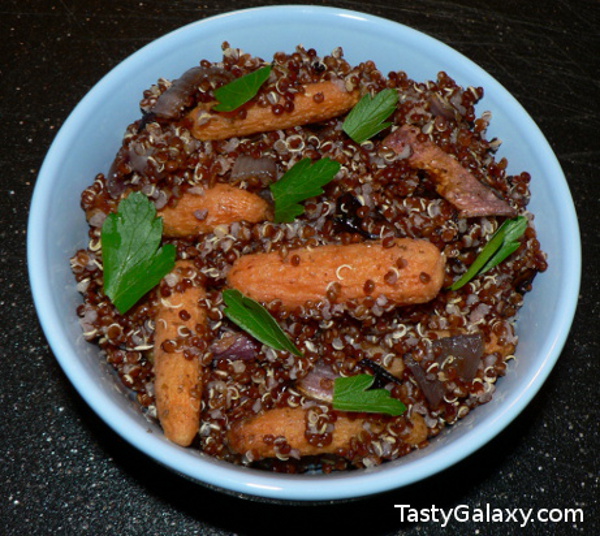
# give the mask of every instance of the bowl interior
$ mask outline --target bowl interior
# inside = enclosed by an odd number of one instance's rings
[[[461,54],[439,42],[403,25],[360,13],[313,6],[288,6],[252,9],[214,17],[186,26],[148,45],[109,72],[76,107],[56,137],[39,174],[32,202],[28,239],[28,261],[35,304],[48,341],[65,372],[86,401],[121,436],[153,458],[190,478],[231,491],[272,498],[296,500],[331,500],[366,495],[406,485],[430,475],[467,456],[502,430],[536,394],[560,354],[573,318],[579,286],[581,252],[577,220],[568,187],[554,153],[532,119],[499,83]],[[157,426],[145,420],[132,401],[126,396],[96,348],[83,340],[75,310],[80,301],[68,262],[75,251],[86,244],[87,225],[80,207],[80,192],[89,185],[98,172],[107,172],[128,123],[138,118],[141,93],[160,77],[175,78],[202,59],[220,60],[222,41],[268,60],[277,50],[291,51],[299,43],[324,55],[341,45],[350,64],[373,59],[383,73],[404,69],[413,80],[433,80],[442,69],[463,86],[483,86],[487,94],[477,109],[493,111],[489,136],[504,139],[499,155],[508,157],[510,173],[527,170],[533,176],[531,205],[540,241],[549,258],[549,270],[539,276],[519,315],[518,332],[520,339],[516,360],[498,386],[494,399],[445,432],[426,449],[374,469],[334,475],[280,476],[234,467],[166,442]]]

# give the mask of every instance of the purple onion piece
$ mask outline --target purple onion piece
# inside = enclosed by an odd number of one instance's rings
[[[108,192],[112,199],[119,199],[126,190],[126,186],[124,182],[117,179],[117,169],[119,160],[118,156],[113,162],[106,177],[106,188]]]
[[[488,216],[516,216],[516,210],[503,199],[499,197],[487,186],[478,180],[468,169],[464,167],[453,157],[441,149],[431,140],[420,141],[419,136],[422,132],[419,128],[409,125],[404,125],[385,138],[383,145],[391,149],[398,154],[404,154],[408,145],[412,152],[407,161],[413,168],[426,170],[435,184],[437,192],[459,210],[459,216],[465,218]]]
[[[444,397],[445,391],[443,385],[437,378],[433,379],[429,379],[426,372],[419,363],[415,361],[411,355],[407,355],[404,359],[406,365],[413,375],[418,385],[432,408],[437,408]]]
[[[478,333],[469,335],[458,335],[439,339],[433,342],[433,349],[437,357],[437,362],[441,365],[450,356],[454,357],[452,364],[456,369],[458,375],[463,379],[468,381],[472,380],[475,376],[484,353],[484,341],[482,335]]]
[[[262,157],[256,158],[246,155],[241,155],[237,157],[231,172],[231,179],[243,181],[252,178],[268,179],[273,182],[277,177],[277,168],[276,163],[271,157]]]
[[[151,147],[146,148],[141,144],[135,144],[133,143],[128,146],[128,150],[126,154],[129,163],[133,171],[134,171],[144,175],[148,172],[149,158],[153,156],[155,149]]]
[[[454,108],[446,101],[441,98],[441,97],[434,93],[429,99],[430,110],[433,115],[443,117],[447,119],[456,119],[456,112]]]
[[[258,343],[252,338],[244,334],[225,333],[221,338],[217,340],[211,345],[211,349],[215,358],[221,358],[233,361],[238,360],[248,361],[254,359],[258,353],[259,347]]]
[[[224,83],[229,82],[234,76],[228,71],[214,66],[208,67],[195,66],[189,69],[185,72],[164,92],[160,95],[151,110],[151,112],[156,118],[168,120],[177,119],[187,107],[193,105],[192,97],[197,90],[199,85],[206,80],[210,80],[211,82],[220,81]]]
[[[100,209],[94,208],[88,212],[87,215],[88,222],[91,227],[101,228],[105,220],[106,220],[107,214]]]
[[[318,361],[307,375],[296,383],[296,389],[306,396],[320,401],[331,402],[333,399],[333,391],[334,381],[338,376],[331,367],[322,361]]]

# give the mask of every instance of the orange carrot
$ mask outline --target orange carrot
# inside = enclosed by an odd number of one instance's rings
[[[197,304],[205,295],[204,288],[193,286],[180,293],[174,292],[166,299],[162,299],[156,318],[154,352],[155,394],[158,417],[166,437],[181,446],[188,446],[193,440],[199,429],[199,418],[201,398],[202,372],[199,358],[187,359],[183,352],[186,347],[185,340],[196,332],[196,326],[205,322],[205,311]],[[178,261],[173,271],[183,277],[191,270],[193,265],[188,261]],[[182,343],[177,349],[177,342]]]
[[[179,199],[176,207],[165,207],[157,213],[163,218],[163,234],[168,237],[181,237],[211,232],[217,225],[228,224],[238,221],[260,222],[271,218],[271,210],[267,201],[255,194],[239,188],[225,184],[219,183],[207,189],[200,195],[187,192]]]
[[[278,440],[281,439],[300,456],[312,456],[324,454],[342,454],[345,449],[351,448],[351,442],[354,438],[360,442],[361,434],[365,432],[365,419],[360,417],[352,418],[340,412],[333,424],[332,437],[330,444],[319,446],[308,442],[305,433],[308,428],[307,422],[309,410],[301,408],[279,408],[268,410],[255,416],[234,423],[228,433],[227,437],[229,446],[235,453],[244,454],[250,451],[257,459],[276,457]],[[415,446],[426,440],[428,435],[428,429],[422,416],[415,413],[408,421],[407,433],[400,439],[410,445]]]
[[[294,101],[294,110],[278,115],[274,115],[270,106],[261,107],[252,102],[245,110],[245,114],[243,118],[235,113],[219,113],[211,112],[210,108],[214,103],[201,104],[189,113],[189,117],[193,121],[192,134],[199,140],[219,140],[237,136],[245,136],[257,133],[270,131],[323,121],[343,114],[351,109],[360,99],[360,92],[356,90],[350,92],[346,90],[341,80],[305,84],[303,93],[296,93]]]
[[[441,288],[444,277],[445,258],[435,246],[425,240],[396,239],[392,247],[385,247],[379,241],[345,245],[328,245],[312,248],[303,248],[290,251],[285,260],[276,252],[243,255],[235,261],[228,276],[228,284],[257,301],[268,303],[276,299],[281,300],[284,307],[290,310],[310,302],[316,303],[327,299],[328,291],[335,285],[337,292],[336,302],[386,295],[387,299],[397,305],[424,303],[434,298]]]
[[[268,410],[254,417],[239,421],[233,424],[228,434],[229,445],[232,450],[241,454],[245,453],[251,450],[261,458],[276,457],[276,448],[272,441],[264,441],[268,437],[275,439],[282,437],[291,448],[297,450],[301,456],[305,456],[336,452],[341,449],[349,448],[351,438],[358,437],[363,429],[363,418],[351,419],[343,415],[338,415],[332,434],[332,441],[326,446],[317,446],[309,443],[304,434],[307,428],[308,410],[301,408],[279,408]]]

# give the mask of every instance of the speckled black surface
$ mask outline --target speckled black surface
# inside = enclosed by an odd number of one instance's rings
[[[126,0],[0,0],[0,111],[2,139],[0,189],[0,535],[98,535],[367,534],[374,535],[411,534],[515,534],[517,524],[451,523],[445,530],[437,523],[401,523],[394,503],[447,508],[457,506],[511,508],[583,508],[584,523],[531,524],[521,534],[600,534],[598,409],[600,292],[598,282],[600,211],[599,81],[600,77],[600,3],[596,0],[548,0],[544,1],[478,0],[380,0],[369,4],[348,0],[328,4],[384,16],[430,34],[461,51],[497,78],[527,109],[551,143],[568,178],[580,220],[584,250],[584,267],[580,304],[571,335],[549,380],[527,409],[499,437],[457,466],[416,485],[349,504],[309,506],[284,506],[244,500],[199,487],[164,470],[126,444],[95,416],[70,385],[51,353],[36,318],[27,281],[25,239],[29,203],[41,162],[56,132],[78,101],[113,66],[149,41],[188,22],[230,10],[261,5],[256,1]],[[367,529],[359,531],[355,527],[368,520]]]

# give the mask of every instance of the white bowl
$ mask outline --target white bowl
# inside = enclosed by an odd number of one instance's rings
[[[72,383],[95,412],[122,437],[161,464],[196,481],[236,493],[285,500],[332,500],[363,496],[404,486],[439,472],[464,458],[493,438],[513,420],[539,390],[559,356],[571,326],[579,291],[581,250],[577,219],[569,190],[560,165],[543,135],[519,103],[494,79],[468,59],[442,43],[398,23],[355,12],[315,6],[286,6],[251,9],[225,14],[191,24],[154,41],[118,65],[93,88],[72,112],[53,142],[38,177],[31,207],[28,235],[28,262],[33,295],[41,324],[56,357]],[[328,475],[277,475],[228,464],[166,441],[157,425],[150,424],[127,397],[95,346],[84,342],[76,313],[80,300],[68,259],[87,242],[87,226],[80,204],[80,194],[98,172],[107,172],[127,124],[139,117],[138,103],[143,91],[160,77],[175,78],[201,59],[220,60],[222,41],[268,60],[278,50],[291,51],[300,43],[324,55],[341,45],[350,64],[373,59],[383,73],[401,69],[418,82],[433,79],[442,69],[463,86],[484,86],[486,96],[477,108],[494,112],[488,136],[499,136],[504,142],[499,153],[509,159],[509,172],[529,171],[533,177],[530,209],[536,216],[535,222],[540,241],[549,258],[549,269],[538,277],[519,314],[517,329],[520,339],[516,360],[509,367],[507,375],[498,382],[495,398],[437,437],[428,448],[375,468]]]

